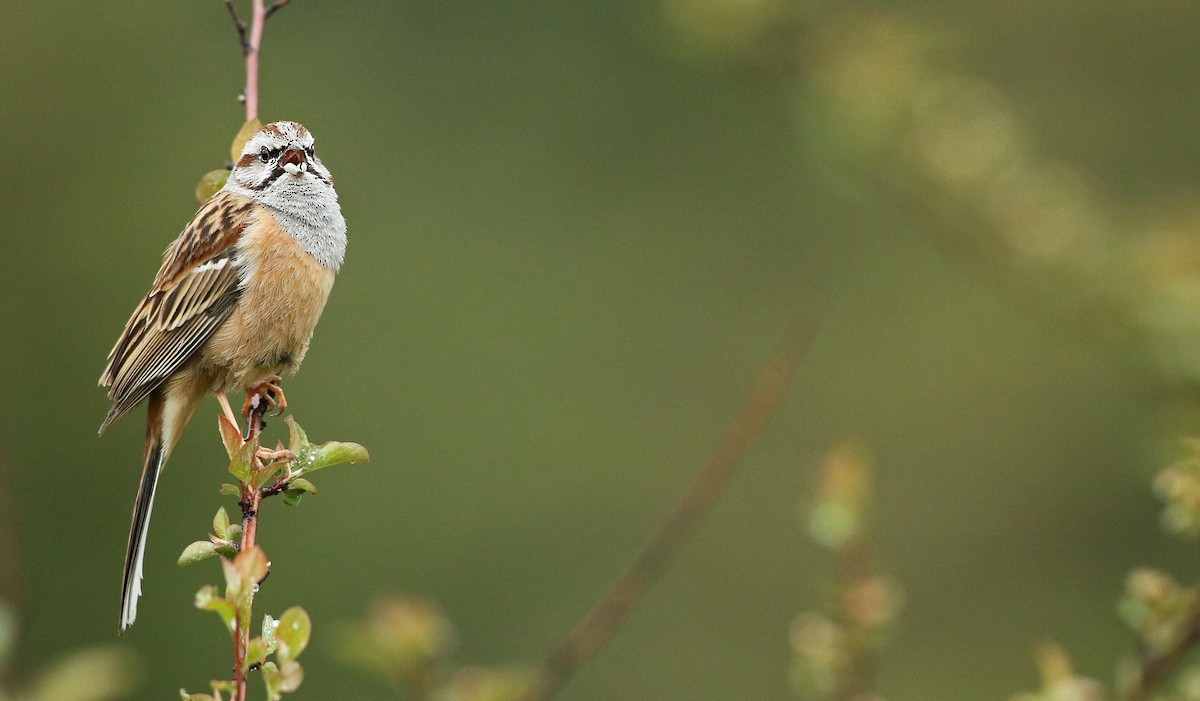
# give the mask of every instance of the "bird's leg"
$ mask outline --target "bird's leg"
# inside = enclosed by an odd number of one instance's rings
[[[279,461],[286,463],[284,466],[284,474],[276,479],[277,484],[289,482],[292,476],[290,464],[296,457],[293,452],[283,447],[282,443],[277,443],[277,447],[273,450],[261,445],[257,450],[255,454],[256,461],[260,466],[264,464]]]
[[[278,384],[281,380],[278,375],[273,375],[260,382],[245,388],[247,397],[242,410],[242,415],[247,421],[247,427],[242,439],[248,442],[260,433],[266,427],[265,416],[268,410],[273,407],[277,408],[281,411],[286,405],[286,401]]]
[[[295,459],[295,454],[289,450],[284,448],[281,444],[278,444],[276,449],[272,450],[265,447],[261,447],[256,451],[256,456],[262,460],[272,461],[279,460],[290,461]]]
[[[234,427],[240,430],[240,426],[237,418],[232,409],[228,399],[224,390],[216,391],[216,394],[218,401],[221,406],[224,416],[229,420]]]

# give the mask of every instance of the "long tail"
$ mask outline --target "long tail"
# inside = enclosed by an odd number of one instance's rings
[[[166,443],[162,434],[164,397],[162,391],[155,391],[150,395],[147,416],[146,452],[137,498],[135,502],[124,567],[121,601],[120,631],[126,631],[136,619],[138,598],[141,594],[144,553],[158,477],[167,457]]]
[[[146,449],[138,493],[134,506],[124,568],[121,601],[120,631],[126,631],[135,621],[143,574],[143,563],[149,525],[158,478],[184,427],[204,394],[204,388],[199,385],[169,383],[163,387],[155,389],[149,396],[147,411]]]

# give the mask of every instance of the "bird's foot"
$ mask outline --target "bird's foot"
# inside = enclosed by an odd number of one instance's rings
[[[253,412],[257,412],[263,415],[271,409],[275,409],[275,415],[281,415],[287,406],[286,398],[280,386],[281,376],[273,375],[258,383],[245,388],[247,398],[242,410],[242,417],[248,420]]]
[[[269,449],[261,446],[256,453],[256,457],[260,460],[269,462],[274,461],[282,461],[289,462],[295,459],[295,455],[292,451],[282,448],[281,444],[275,449]]]

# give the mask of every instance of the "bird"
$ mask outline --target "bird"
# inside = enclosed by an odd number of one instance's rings
[[[147,424],[143,465],[126,552],[121,593],[120,632],[133,625],[141,592],[147,533],[159,476],[193,413],[209,393],[215,394],[225,415],[238,426],[226,394],[246,390],[245,418],[260,397],[281,410],[287,405],[280,387],[281,375],[295,373],[304,358],[346,252],[346,225],[330,173],[316,153],[312,133],[298,122],[280,121],[264,125],[248,139],[224,186],[201,206],[166,252],[149,291],[135,309],[108,356],[100,381],[112,403],[99,429],[99,434],[145,399],[147,403]]]

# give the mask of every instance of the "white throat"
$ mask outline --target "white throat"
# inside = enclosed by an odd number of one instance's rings
[[[252,199],[270,209],[279,222],[307,253],[327,268],[337,271],[343,262],[346,248],[346,226],[334,188],[311,173],[293,175],[289,173],[281,176],[278,181],[261,191],[252,190],[237,183],[234,177],[230,177],[223,189]]]

